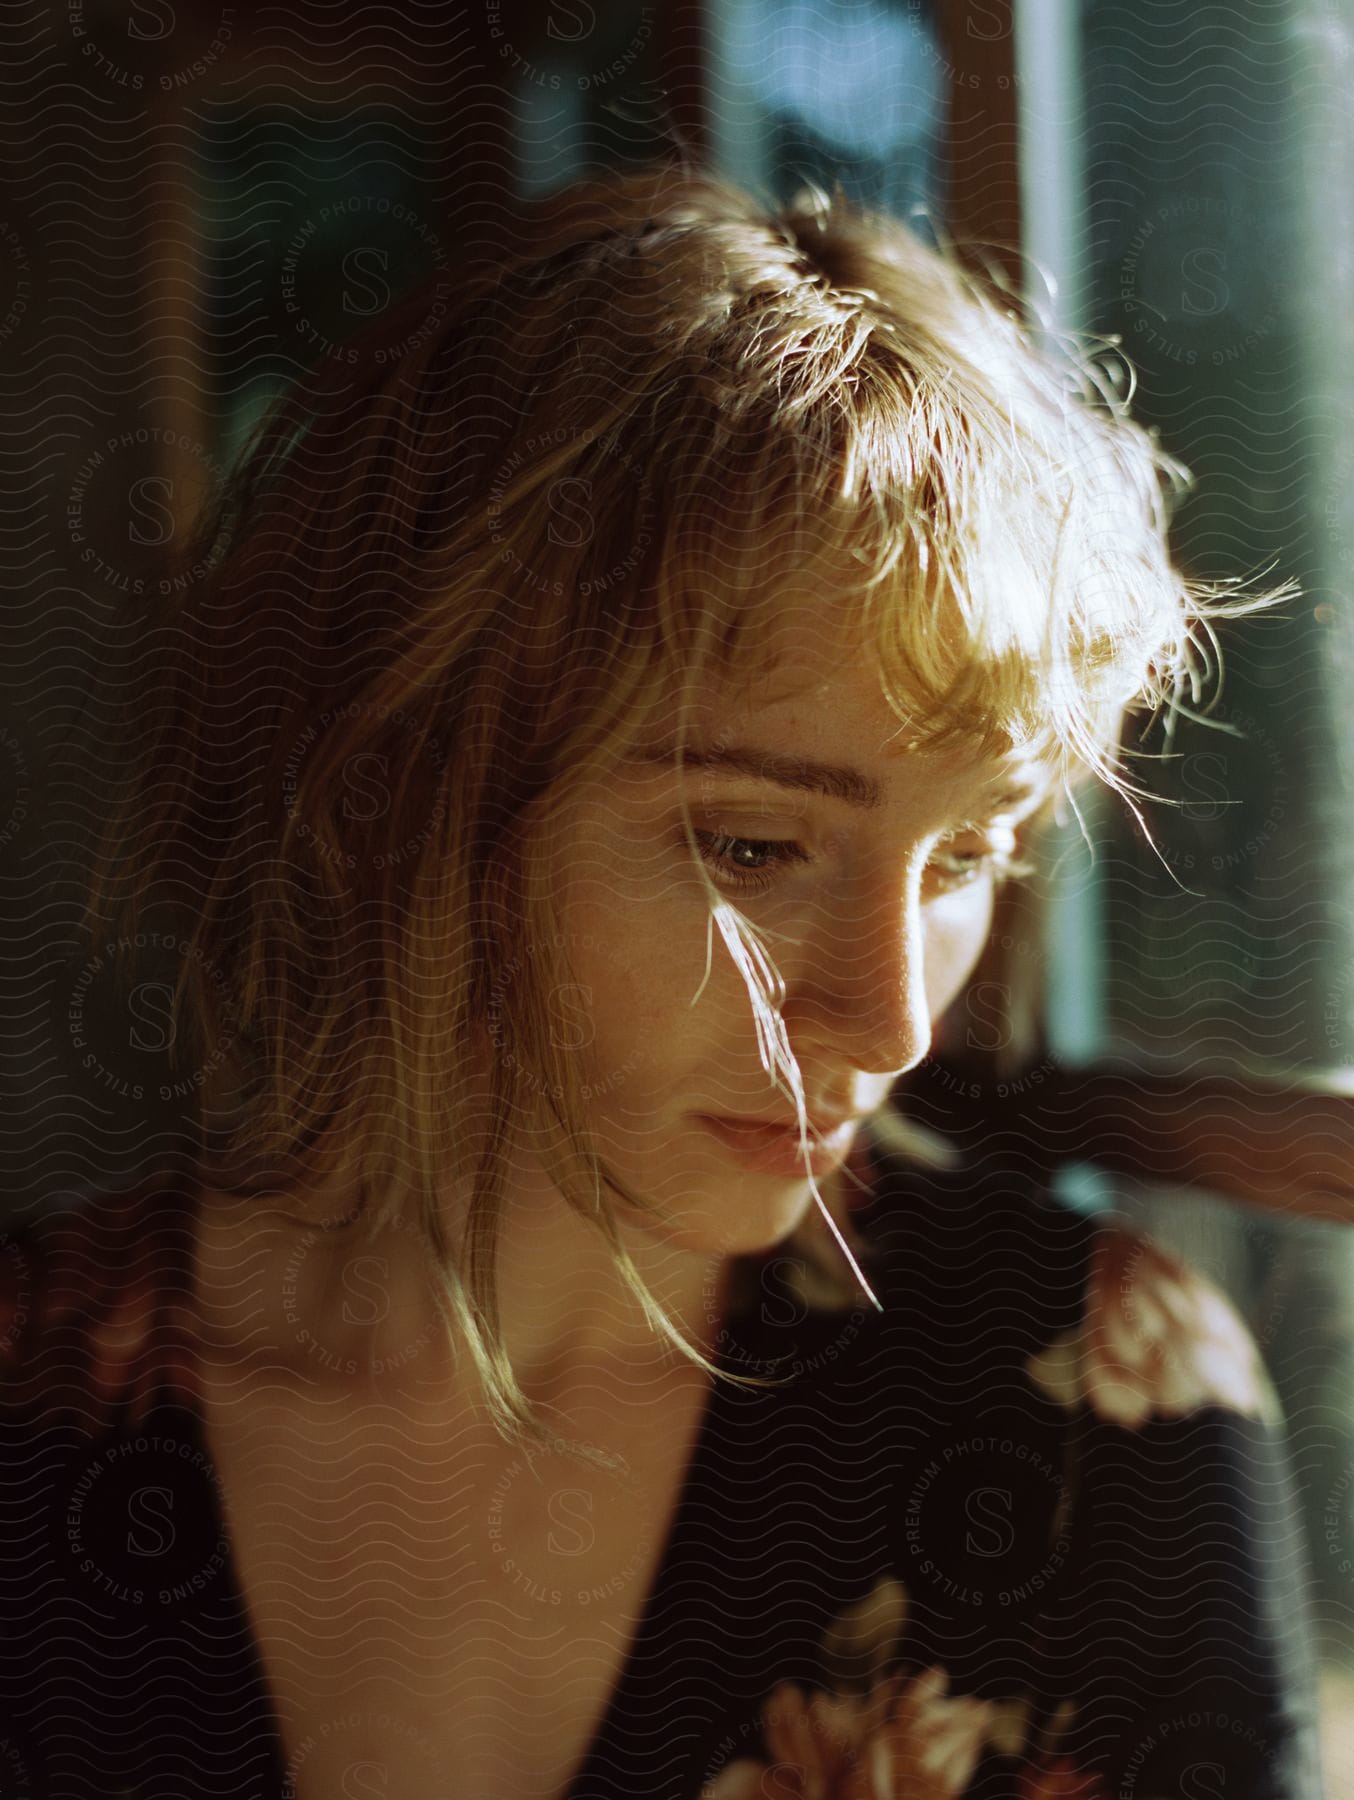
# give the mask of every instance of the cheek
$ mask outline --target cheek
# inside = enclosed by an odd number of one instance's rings
[[[613,899],[610,905],[574,915],[575,1004],[579,1014],[586,1014],[587,1030],[583,1049],[588,1079],[609,1091],[620,1083],[638,1092],[681,1060],[699,1010],[690,1007],[704,964],[703,949],[684,942],[655,906],[633,907]]]
[[[727,968],[717,932],[713,932],[712,967],[706,976],[707,945],[711,938],[701,891],[690,871],[686,850],[671,844],[660,822],[621,793],[609,807],[599,803],[578,822],[560,859],[556,919],[567,940],[580,1003],[589,1007],[592,1043],[603,1074],[672,1066],[700,1041],[727,985],[738,982],[737,972]],[[701,1004],[690,1004],[705,982]]]
[[[991,930],[993,915],[993,892],[991,880],[986,879],[936,905],[927,923],[926,952],[926,991],[932,1020],[938,1019],[960,994],[979,959]]]

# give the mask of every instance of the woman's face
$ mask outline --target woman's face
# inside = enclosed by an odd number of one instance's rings
[[[578,980],[549,997],[560,1040],[582,1057],[599,1154],[630,1186],[674,1210],[665,1240],[694,1251],[732,1255],[768,1248],[795,1228],[813,1199],[805,1170],[750,1166],[766,1134],[710,1128],[709,1118],[793,1123],[794,1105],[763,1070],[749,994],[716,926],[683,836],[679,797],[683,787],[713,882],[752,921],[784,982],[782,1021],[801,1070],[809,1121],[859,1120],[881,1107],[893,1082],[927,1055],[934,1020],[960,993],[990,931],[995,875],[1015,851],[1015,828],[1047,789],[1002,800],[1023,781],[1017,763],[900,750],[900,729],[868,656],[853,654],[828,668],[822,612],[788,616],[775,671],[749,694],[711,693],[687,739],[705,758],[679,768],[661,734],[614,778],[582,794],[570,820],[558,923]],[[849,1150],[849,1131],[813,1169],[820,1182]]]

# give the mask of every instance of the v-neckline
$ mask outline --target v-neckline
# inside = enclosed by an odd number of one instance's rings
[[[684,1536],[682,1528],[713,1445],[721,1438],[731,1397],[728,1385],[712,1378],[683,1477],[679,1485],[663,1548],[636,1630],[594,1734],[575,1775],[559,1800],[585,1800],[584,1786],[600,1774],[599,1762],[623,1722],[623,1709],[634,1686],[639,1660],[651,1635],[659,1609],[667,1600],[678,1543]],[[867,1192],[859,1206],[857,1225],[868,1239],[878,1205],[885,1168],[884,1151],[871,1134],[863,1140],[868,1174]],[[738,1360],[730,1342],[712,1352],[709,1359],[722,1373],[736,1373]],[[773,1259],[780,1248],[774,1245],[765,1255]],[[609,1767],[614,1786],[615,1760],[610,1758]],[[739,1314],[739,1323],[746,1329],[747,1315]],[[763,1259],[755,1256],[745,1259],[755,1265]]]
[[[724,1381],[706,1376],[707,1385],[684,1470],[678,1478],[663,1543],[640,1615],[591,1737],[560,1800],[583,1800],[583,1789],[598,1776],[603,1753],[613,1774],[616,1760],[610,1749],[623,1724],[623,1712],[634,1690],[640,1659],[648,1645],[660,1607],[666,1604],[675,1557],[696,1490],[730,1402]],[[266,1709],[278,1796],[286,1793],[286,1747],[279,1707],[268,1678],[259,1637],[221,1495],[214,1489],[214,1503],[221,1537],[226,1543],[228,1580],[248,1637],[254,1683]],[[195,1174],[186,1204],[189,1304],[196,1322],[198,1234],[205,1190]],[[195,1336],[192,1344],[194,1421],[202,1451],[211,1457],[206,1415],[206,1385],[201,1369],[201,1347]],[[716,1344],[707,1358],[720,1373],[738,1373],[738,1357],[729,1346]],[[870,1145],[871,1192],[862,1209],[862,1217],[871,1210],[871,1202],[878,1197],[879,1147]]]
[[[580,1800],[583,1787],[596,1773],[598,1761],[616,1734],[639,1659],[650,1636],[656,1612],[667,1590],[673,1557],[700,1470],[708,1456],[724,1385],[708,1376],[685,1467],[675,1483],[663,1545],[628,1649],[616,1672],[593,1733],[560,1800]],[[213,1484],[214,1522],[226,1547],[226,1569],[229,1591],[247,1634],[253,1680],[265,1708],[278,1797],[288,1792],[286,1741],[279,1705],[270,1684],[259,1635],[219,1484]],[[197,1268],[200,1222],[205,1192],[200,1178],[194,1175],[185,1203],[188,1303],[195,1325],[200,1315],[197,1303]],[[191,1341],[190,1391],[194,1400],[192,1413],[199,1449],[214,1461],[208,1430],[207,1388],[200,1342],[194,1330]],[[723,1372],[731,1367],[727,1351],[715,1347],[708,1360]]]
[[[724,1399],[721,1383],[709,1381],[684,1473],[679,1479],[661,1551],[649,1589],[625,1655],[618,1668],[595,1729],[568,1784],[559,1794],[559,1800],[581,1800],[586,1787],[596,1776],[600,1759],[607,1754],[609,1767],[615,1764],[609,1749],[623,1720],[623,1710],[634,1684],[637,1666],[651,1635],[658,1610],[665,1601],[675,1553],[691,1501],[716,1431],[716,1414]],[[247,1633],[252,1679],[266,1711],[278,1800],[287,1793],[287,1750],[280,1709],[268,1677],[258,1633],[221,1496],[213,1486],[214,1524],[225,1544],[228,1592]],[[197,1405],[193,1415],[200,1450],[210,1459],[212,1452],[207,1432],[204,1404]],[[710,1357],[717,1367],[724,1367],[723,1355]]]
[[[640,1657],[649,1638],[660,1603],[665,1599],[675,1550],[699,1472],[707,1457],[715,1429],[715,1415],[723,1400],[723,1385],[707,1376],[708,1385],[684,1471],[678,1481],[663,1544],[638,1621],[592,1735],[572,1778],[559,1800],[583,1800],[582,1787],[595,1773],[598,1760],[616,1733]],[[723,1352],[709,1357],[718,1369],[726,1366]]]

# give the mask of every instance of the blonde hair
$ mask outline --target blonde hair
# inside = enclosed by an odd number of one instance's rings
[[[1009,292],[901,224],[810,188],[777,209],[708,174],[666,166],[581,183],[541,208],[530,241],[429,326],[421,296],[306,378],[262,420],[188,558],[206,576],[148,610],[136,663],[148,679],[125,696],[129,779],[96,860],[86,918],[99,925],[121,869],[131,874],[113,905],[132,925],[152,902],[184,907],[192,933],[174,1005],[205,1043],[239,1033],[234,1079],[204,1095],[204,1118],[225,1120],[206,1154],[213,1181],[229,1192],[278,1193],[321,1143],[359,1183],[371,1227],[416,1219],[445,1278],[448,1323],[472,1356],[499,1429],[520,1443],[554,1441],[518,1386],[498,1332],[494,1268],[510,1119],[519,1113],[559,1134],[548,1169],[570,1207],[596,1223],[655,1329],[708,1372],[723,1375],[682,1335],[645,1286],[619,1238],[612,1192],[653,1217],[591,1150],[579,1067],[551,1030],[547,995],[569,977],[567,946],[555,946],[553,835],[571,792],[628,753],[664,701],[757,668],[784,593],[821,578],[852,605],[912,745],[1027,750],[1134,795],[1113,748],[1122,709],[1198,697],[1213,621],[1272,601],[1185,580],[1164,547],[1168,499],[1188,477],[1129,416],[1113,363],[1068,343],[1045,350]],[[779,1024],[775,972],[752,927],[707,881],[712,922],[747,978],[767,1068],[801,1101],[796,1067]],[[474,1183],[465,1243],[448,1243],[437,1192],[449,1169]],[[383,807],[346,806],[355,769],[390,773]],[[561,529],[571,503],[586,504],[586,530]]]

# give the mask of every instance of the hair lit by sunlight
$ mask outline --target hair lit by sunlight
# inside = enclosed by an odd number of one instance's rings
[[[766,1384],[713,1368],[646,1289],[620,1238],[614,1197],[658,1217],[595,1153],[578,1060],[551,1029],[548,997],[572,972],[552,930],[569,798],[630,755],[658,716],[712,680],[743,680],[765,669],[789,595],[831,594],[878,668],[906,746],[1023,752],[1134,795],[1114,752],[1122,710],[1199,698],[1214,624],[1276,598],[1191,582],[1173,567],[1164,539],[1169,501],[1187,477],[1131,419],[1105,349],[1042,351],[1012,297],[891,219],[809,189],[782,208],[680,166],[582,182],[545,202],[522,250],[462,291],[431,331],[422,294],[377,327],[404,355],[324,359],[261,423],[188,556],[211,576],[146,600],[125,697],[130,775],[93,872],[87,922],[174,903],[188,918],[175,1010],[205,1042],[233,1046],[204,1095],[211,1179],[263,1202],[319,1170],[352,1176],[374,1227],[416,1219],[445,1282],[448,1311],[503,1433],[524,1442],[553,1441],[517,1384],[498,1329],[494,1266],[512,1128],[528,1121],[565,1202],[600,1230],[656,1332],[721,1379]],[[779,979],[752,925],[707,882],[713,926],[748,987],[764,1065],[803,1119],[803,1086],[779,1016]],[[346,770],[370,754],[398,771],[389,806],[373,818],[344,806]],[[464,1241],[448,1242],[440,1201],[449,1170],[472,1188]],[[560,496],[587,495],[587,531],[559,530]]]

